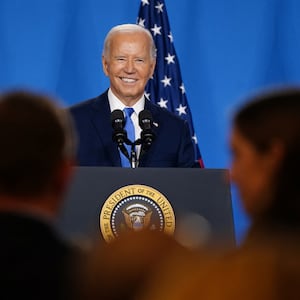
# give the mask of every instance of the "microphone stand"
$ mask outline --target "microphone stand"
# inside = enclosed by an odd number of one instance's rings
[[[130,160],[131,168],[136,168],[137,166],[137,157],[135,149],[134,150],[135,143],[132,143],[131,147]]]
[[[142,144],[142,140],[140,139],[137,140],[133,142],[132,142],[128,140],[127,139],[126,144],[130,145],[131,145],[131,150],[130,157],[129,161],[130,161],[131,168],[136,168],[138,167],[138,163],[137,156],[135,149],[135,146],[140,145]],[[131,142],[128,144],[127,141]]]
[[[128,157],[131,167],[131,168],[135,168],[138,167],[139,160],[137,159],[137,155],[135,150],[135,146],[139,145],[143,145],[141,147],[141,151],[139,157],[139,158],[143,156],[148,150],[150,146],[150,144],[145,143],[145,139],[141,138],[137,139],[136,141],[132,142],[127,138],[125,141],[125,142],[127,145],[131,145],[131,149],[130,158]]]
[[[149,147],[149,145],[146,146],[143,139],[141,138],[137,139],[136,141],[132,142],[126,137],[124,141],[124,143],[131,146],[130,156],[126,151],[125,157],[126,156],[130,162],[131,168],[137,168],[138,166],[138,162],[137,155],[135,150],[135,146],[140,145],[142,145],[141,150],[140,157],[145,153],[146,153]],[[125,146],[124,148],[126,149]]]
[[[131,168],[136,168],[138,165],[137,155],[135,150],[135,146],[138,145],[142,144],[142,140],[140,139],[137,140],[133,142],[131,141],[126,137],[124,140],[124,143],[127,145],[131,146],[130,156],[125,148],[123,144],[123,146],[126,151],[126,153],[125,153],[122,151],[125,156],[126,156],[130,163]]]

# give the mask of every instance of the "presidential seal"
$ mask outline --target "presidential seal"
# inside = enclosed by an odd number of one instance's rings
[[[173,209],[170,203],[165,196],[158,191],[151,187],[143,185],[128,185],[117,190],[110,195],[102,206],[100,214],[100,226],[101,232],[105,240],[109,242],[118,237],[121,233],[129,230],[138,231],[145,229],[152,230],[158,230],[169,234],[173,234],[175,229],[175,217]]]

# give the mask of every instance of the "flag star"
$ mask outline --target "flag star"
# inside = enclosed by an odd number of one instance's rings
[[[181,89],[182,94],[185,94],[185,88],[183,82],[179,88]]]
[[[171,77],[169,78],[165,75],[163,80],[160,81],[164,84],[164,87],[169,86],[171,86],[171,83],[170,82],[172,78]]]
[[[164,100],[163,98],[160,98],[160,101],[156,103],[161,107],[164,108],[167,108],[167,104],[168,100]]]
[[[143,27],[145,27],[145,19],[139,18],[138,22],[138,26],[139,25]]]
[[[183,114],[188,114],[186,112],[187,106],[182,106],[182,105],[181,103],[177,109],[176,107],[177,112],[178,110],[179,116]]]
[[[154,24],[154,27],[150,29],[154,32],[153,33],[155,37],[157,33],[158,34],[161,35],[161,31],[160,33],[161,27],[159,26],[156,25],[158,24]]]
[[[173,43],[173,37],[171,31],[168,36],[170,40],[171,43]]]
[[[156,3],[158,4],[154,7],[157,9],[157,13],[163,12],[163,8],[162,8],[164,4],[159,2]]]
[[[145,92],[144,95],[149,101],[150,99],[150,93]]]
[[[197,136],[195,134],[192,136],[192,140],[193,140],[195,144],[198,144]]]
[[[149,5],[149,1],[147,0],[141,0],[143,6],[148,5]]]
[[[175,57],[175,55],[171,55],[169,52],[167,57],[165,57],[165,61],[166,59],[168,64],[173,63],[175,63],[174,59]]]

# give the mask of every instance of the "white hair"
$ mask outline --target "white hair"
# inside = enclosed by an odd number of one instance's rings
[[[150,43],[151,46],[150,51],[150,55],[153,60],[157,59],[156,58],[156,49],[154,41],[150,31],[143,27],[139,25],[135,24],[123,24],[113,27],[108,33],[104,41],[104,45],[102,55],[106,57],[109,53],[110,49],[111,37],[112,39],[113,34],[118,33],[131,32],[143,32],[148,36]]]

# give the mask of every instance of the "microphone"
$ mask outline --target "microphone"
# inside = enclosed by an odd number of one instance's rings
[[[140,150],[144,152],[148,151],[152,143],[155,138],[155,136],[152,130],[153,123],[153,119],[150,111],[145,109],[139,113],[139,124],[142,130],[141,134],[142,146],[142,150]]]
[[[113,134],[112,139],[117,143],[120,150],[128,159],[129,155],[127,150],[125,146],[124,147],[124,142],[127,142],[127,134],[125,130],[124,131],[125,120],[124,115],[122,110],[116,109],[111,114],[111,120],[112,126],[114,130]]]

